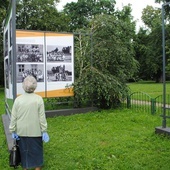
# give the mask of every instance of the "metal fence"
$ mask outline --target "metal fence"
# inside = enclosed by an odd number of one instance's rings
[[[141,92],[135,92],[127,96],[127,108],[131,108],[132,109],[144,111],[153,114],[162,114],[163,106],[163,95],[160,95],[155,98],[153,98],[149,95],[147,93]],[[170,115],[170,94],[166,94],[166,114],[169,115]]]

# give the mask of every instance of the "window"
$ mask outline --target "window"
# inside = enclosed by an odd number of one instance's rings
[[[23,72],[24,70],[24,65],[19,65],[19,73]]]

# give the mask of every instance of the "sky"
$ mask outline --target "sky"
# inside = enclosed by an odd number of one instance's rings
[[[132,15],[137,22],[137,27],[143,26],[143,24],[141,20],[142,12],[143,9],[148,5],[155,7],[157,7],[161,8],[161,4],[159,4],[155,3],[155,0],[116,0],[116,9],[117,9],[121,10],[123,6],[130,4],[132,5]],[[77,2],[77,0],[60,0],[60,2],[57,6],[57,9],[60,10],[61,10],[66,3],[75,2]]]

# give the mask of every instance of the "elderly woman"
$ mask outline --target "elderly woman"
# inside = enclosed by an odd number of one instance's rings
[[[48,142],[49,141],[49,137],[47,131],[47,123],[45,114],[44,103],[42,97],[34,93],[34,89],[35,90],[37,86],[37,82],[35,78],[31,76],[27,76],[24,80],[23,84],[23,88],[25,91],[25,93],[17,97],[14,102],[11,115],[11,119],[9,127],[10,132],[12,133],[12,137],[17,139],[20,150],[21,158],[21,166],[22,166],[24,170],[26,170],[30,168],[35,168],[35,170],[41,170],[41,168],[43,164],[43,141]]]

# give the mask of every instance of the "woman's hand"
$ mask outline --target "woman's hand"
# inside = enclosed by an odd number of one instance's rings
[[[47,132],[43,132],[42,135],[42,140],[45,142],[49,142],[49,136]]]
[[[12,138],[18,140],[20,139],[18,135],[14,132],[12,134]]]

